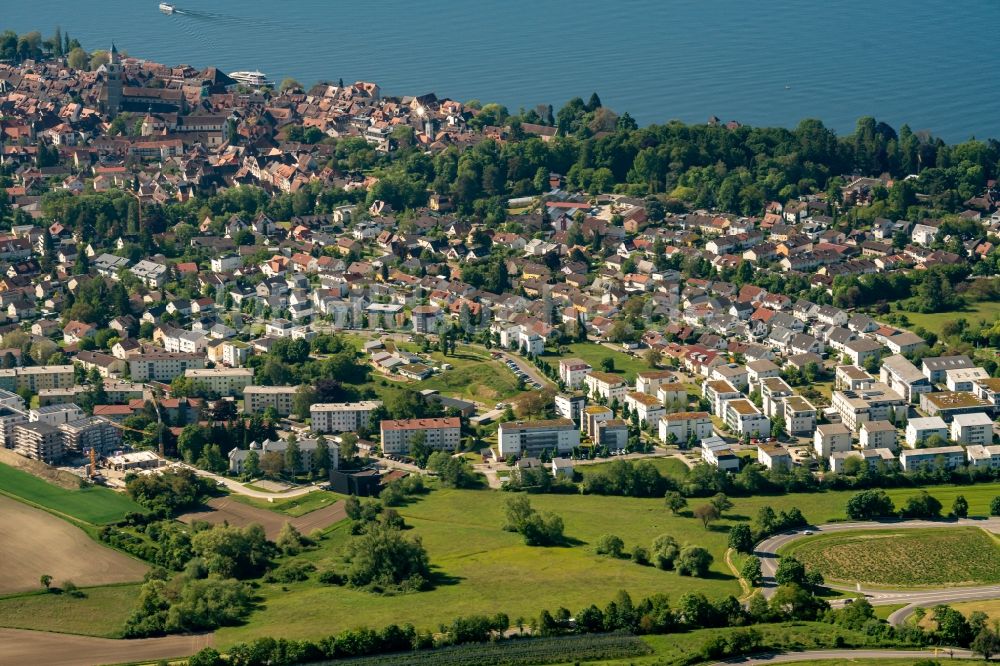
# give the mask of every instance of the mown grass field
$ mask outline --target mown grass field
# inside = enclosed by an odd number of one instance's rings
[[[319,509],[329,506],[339,500],[346,499],[346,496],[328,491],[316,490],[307,494],[292,498],[282,499],[277,499],[273,502],[234,493],[229,494],[229,498],[251,506],[276,512],[291,517],[297,517],[305,515]]]
[[[945,323],[950,322],[963,318],[972,323],[984,320],[991,322],[1000,317],[1000,302],[981,301],[972,303],[966,310],[959,311],[925,314],[902,311],[913,326],[920,326],[939,335]]]
[[[0,492],[18,500],[94,525],[101,525],[119,521],[129,512],[144,512],[143,508],[124,495],[105,488],[94,486],[77,490],[67,490],[48,483],[36,477],[0,463]]]
[[[452,369],[435,375],[423,381],[413,383],[411,387],[417,390],[434,389],[443,394],[469,400],[475,400],[485,404],[492,408],[492,403],[514,397],[520,393],[517,387],[517,378],[505,365],[491,358],[487,350],[465,345],[456,345],[455,354],[446,356],[437,351],[428,354],[438,365],[445,363],[452,365]],[[415,353],[423,353],[418,345],[411,343],[395,343],[398,348]]]
[[[878,586],[898,587],[962,586],[1000,583],[1000,544],[994,536],[976,527],[858,531],[814,536],[790,544],[781,554],[796,556],[808,567],[819,570],[828,580]]]
[[[634,383],[636,374],[641,371],[646,371],[650,369],[647,363],[640,357],[634,357],[622,351],[615,350],[596,343],[582,342],[567,345],[569,351],[565,354],[560,355],[549,352],[542,356],[542,360],[557,370],[560,358],[579,358],[586,362],[596,369],[601,371],[601,362],[606,358],[612,358],[615,364],[615,371],[622,374],[627,382]]]
[[[65,594],[38,592],[0,598],[0,627],[38,630],[113,638],[120,637],[125,621],[135,604],[139,589],[138,584],[83,588],[84,598],[75,598]]]
[[[972,612],[979,611],[986,613],[989,617],[991,621],[1000,621],[1000,599],[984,600],[950,604],[954,608],[958,610],[968,617]]]

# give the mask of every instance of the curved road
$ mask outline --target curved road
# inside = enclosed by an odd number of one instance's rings
[[[197,475],[215,480],[217,483],[221,482],[229,491],[257,499],[290,499],[322,489],[323,485],[317,484],[294,488],[287,491],[274,493],[252,489],[233,479],[215,474],[183,463],[178,463],[178,465],[192,471]]]
[[[812,662],[822,660],[842,660],[846,662],[861,659],[908,659],[915,658],[926,659],[941,658],[970,659],[977,658],[970,651],[962,649],[916,650],[883,650],[861,649],[848,650],[814,650],[798,652],[767,653],[751,656],[735,657],[729,660],[717,662],[710,666],[728,666],[734,664],[749,666],[760,664]]]
[[[987,519],[966,519],[933,521],[923,520],[831,523],[775,535],[757,544],[754,554],[761,559],[763,581],[761,587],[765,597],[773,596],[777,585],[774,578],[779,558],[776,551],[792,542],[807,536],[806,532],[822,534],[851,531],[929,528],[940,528],[962,526],[978,527],[996,533],[1000,533],[1000,518],[992,517]],[[864,594],[873,605],[907,604],[889,616],[888,621],[895,626],[902,623],[917,607],[947,603],[1000,598],[1000,585],[992,585],[969,587],[948,587],[919,590],[894,590],[862,587],[858,588],[835,584],[827,584],[830,588]]]

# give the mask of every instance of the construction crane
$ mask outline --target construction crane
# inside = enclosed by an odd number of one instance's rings
[[[89,451],[90,465],[89,476],[92,480],[97,477],[96,456],[96,451],[94,447],[90,447]]]

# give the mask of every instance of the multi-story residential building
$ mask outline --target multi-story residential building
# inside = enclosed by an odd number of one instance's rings
[[[636,392],[628,392],[625,397],[625,404],[628,406],[629,410],[637,413],[640,424],[645,423],[651,427],[655,428],[660,419],[666,414],[666,410],[663,404],[655,397],[646,393]]]
[[[147,260],[141,260],[128,270],[140,280],[144,284],[151,289],[158,289],[167,281],[167,266]]]
[[[754,404],[748,399],[737,399],[726,402],[724,421],[736,433],[742,436],[747,435],[754,437],[766,436],[770,435],[770,420],[756,408]]]
[[[880,380],[903,397],[909,403],[917,403],[921,394],[933,391],[933,386],[931,382],[912,362],[900,355],[893,355],[883,359],[880,374]]]
[[[568,419],[553,419],[538,421],[521,421],[501,423],[498,432],[499,454],[505,458],[512,456],[537,456],[546,451],[551,455],[568,453],[580,445],[580,434],[574,422]]]
[[[835,453],[849,451],[851,448],[851,431],[843,424],[822,424],[817,426],[814,435],[814,449],[819,457],[827,458]]]
[[[992,411],[994,415],[1000,414],[1000,378],[992,378],[975,381],[973,388],[973,394],[987,405]]]
[[[888,449],[894,451],[898,450],[897,437],[897,429],[893,424],[887,421],[869,421],[862,424],[859,434],[860,445],[862,449]]]
[[[183,375],[193,383],[202,385],[211,393],[221,396],[239,396],[243,394],[244,388],[253,384],[253,370],[246,368],[229,368],[218,367],[212,368],[187,369]]]
[[[597,371],[593,371],[585,376],[584,381],[586,385],[588,394],[597,398],[603,398],[609,403],[617,399],[620,403],[624,400],[627,389],[627,384],[621,375]]]
[[[986,413],[982,412],[959,414],[954,417],[951,423],[951,440],[964,445],[986,445],[993,442],[993,421]]]
[[[953,469],[964,464],[966,460],[966,453],[964,448],[960,446],[945,446],[943,447],[903,450],[900,455],[900,462],[904,471],[914,471],[924,466],[935,467],[940,463],[945,469]]]
[[[238,475],[242,473],[248,457],[251,451],[255,451],[260,459],[269,452],[283,455],[289,444],[288,440],[284,439],[272,440],[266,439],[262,442],[252,442],[249,449],[232,449],[228,454],[230,474]],[[296,441],[301,453],[299,458],[300,462],[298,472],[303,473],[309,473],[312,469],[315,451],[319,444],[319,438],[303,438]],[[331,471],[338,469],[339,465],[339,448],[328,442],[327,444]]]
[[[911,448],[915,448],[932,436],[937,435],[946,440],[949,435],[948,427],[942,418],[934,416],[935,417],[922,417],[910,419],[907,423],[905,431],[905,443]]]
[[[578,424],[581,424],[581,416],[586,404],[586,397],[581,394],[575,394],[559,393],[554,398],[554,405],[555,412],[559,417],[569,419]]]
[[[676,384],[674,372],[666,370],[652,370],[638,372],[636,376],[635,390],[646,394],[655,396],[660,389],[666,385]]]
[[[133,381],[142,382],[154,381],[169,382],[179,375],[183,375],[188,369],[201,369],[205,367],[205,359],[203,355],[162,352],[153,351],[131,356],[128,360],[130,375]]]
[[[843,354],[849,358],[852,363],[859,366],[864,365],[871,359],[878,360],[881,355],[882,349],[882,345],[873,340],[865,338],[860,338],[846,342],[843,346]]]
[[[204,353],[210,339],[203,331],[197,330],[192,331],[176,329],[163,333],[162,340],[165,352],[177,353],[200,354]]]
[[[685,409],[688,405],[689,399],[686,386],[682,383],[676,382],[662,383],[658,388],[655,393],[657,400],[666,407],[668,411],[675,409]]]
[[[594,369],[589,364],[582,360],[577,358],[570,359],[560,359],[559,364],[559,377],[567,389],[574,390],[581,386],[586,375]]]
[[[865,388],[853,390],[834,391],[832,405],[840,415],[843,423],[855,432],[859,429],[862,423],[873,420],[887,420],[894,421],[905,415],[907,404],[903,397],[883,383],[877,382]]]
[[[249,358],[250,348],[250,344],[235,340],[227,340],[221,342],[221,362],[229,367],[243,367]]]
[[[852,365],[839,365],[835,371],[835,388],[839,390],[860,390],[866,388],[874,383],[875,379],[865,371],[859,367]]]
[[[310,410],[311,428],[313,432],[324,433],[354,432],[370,427],[374,412],[382,405],[381,401],[374,400],[349,403],[318,403],[311,405]]]
[[[816,426],[816,409],[806,398],[796,395],[784,398],[783,403],[784,407],[783,416],[785,423],[785,431],[793,436],[812,434]]]
[[[409,454],[414,439],[419,433],[423,433],[424,443],[428,448],[435,450],[454,451],[459,447],[461,436],[461,421],[459,417],[393,420],[384,420],[380,422],[381,441],[384,454]]]
[[[28,416],[28,422],[41,422],[49,425],[56,426],[72,421],[76,421],[84,418],[85,414],[81,408],[75,404],[71,403],[65,403],[51,405],[30,410]]]
[[[738,472],[740,468],[740,457],[736,455],[725,441],[718,437],[710,437],[708,441],[703,441],[701,446],[702,450],[702,460],[706,463],[714,466],[723,471],[732,472]]]
[[[664,415],[659,422],[658,431],[660,440],[666,442],[673,436],[673,442],[683,445],[688,442],[692,435],[699,441],[712,436],[713,432],[713,426],[710,415],[706,412],[678,412]]]
[[[440,324],[443,320],[443,311],[438,307],[434,305],[421,305],[413,308],[411,316],[414,333],[425,334],[432,333],[436,333]]]
[[[93,449],[96,455],[105,457],[122,448],[122,431],[105,418],[95,416],[63,423],[57,426],[65,450],[86,454]]]
[[[781,372],[780,368],[772,361],[768,359],[758,359],[760,360],[751,361],[746,364],[749,387],[751,391],[758,387],[762,379],[770,377],[779,377]]]
[[[972,392],[975,382],[990,378],[989,373],[982,367],[951,369],[945,371],[945,384],[948,390],[954,392]]]
[[[628,442],[629,432],[628,423],[622,419],[610,419],[596,423],[593,441],[595,445],[605,447],[610,451],[620,450],[626,447]]]
[[[6,390],[0,389],[0,408],[8,408],[8,409],[24,411],[26,407],[24,399],[16,393]]]
[[[0,369],[0,388],[9,391],[25,391],[36,393],[43,389],[65,389],[73,387],[75,383],[74,365],[55,365],[53,366],[36,366]]]
[[[922,394],[920,398],[920,409],[929,416],[939,416],[947,422],[951,421],[956,415],[980,412],[988,410],[991,406],[971,393],[967,392],[959,392],[944,391],[940,392]]]
[[[760,444],[757,446],[758,462],[766,468],[770,470],[779,469],[789,469],[792,465],[792,458],[789,452],[785,448],[775,444]]]
[[[712,413],[720,417],[724,415],[724,406],[727,401],[741,398],[744,395],[729,383],[723,380],[708,380],[703,383],[702,388],[702,395],[709,403]]]
[[[922,361],[922,372],[927,379],[934,385],[943,381],[945,377],[945,372],[950,369],[969,368],[975,367],[975,363],[966,355],[953,355],[955,356],[932,357],[925,357]]]
[[[832,454],[829,458],[830,468],[832,472],[837,473],[843,472],[845,468],[845,462],[850,459],[856,458],[862,461],[869,469],[873,470],[878,469],[879,465],[889,468],[893,468],[898,464],[898,460],[891,450],[884,448],[877,449],[867,449],[859,451],[853,450],[837,452]]]
[[[244,412],[250,414],[260,414],[272,407],[279,416],[291,415],[293,399],[299,387],[293,386],[247,386],[244,390]]]
[[[712,368],[709,375],[709,379],[726,381],[736,389],[741,391],[747,389],[749,384],[747,368],[743,365],[732,363],[719,365]]]
[[[16,410],[6,407],[0,407],[0,436],[2,439],[0,446],[11,450],[14,446],[14,437],[13,439],[14,426],[21,423],[27,423],[27,413],[21,410]]]
[[[25,457],[42,461],[48,464],[53,464],[59,461],[64,455],[63,445],[59,430],[55,427],[43,422],[23,423],[15,425],[13,429],[14,448],[15,452]]]
[[[580,426],[581,432],[592,440],[596,442],[597,434],[597,429],[599,424],[613,419],[614,415],[611,409],[605,406],[597,405],[589,405],[583,409],[581,416],[581,422]]]
[[[966,452],[968,460],[968,464],[973,467],[991,469],[995,470],[1000,468],[1000,445],[992,445],[986,446],[979,444],[974,444],[966,447]]]
[[[783,403],[785,399],[793,395],[793,389],[780,377],[769,377],[761,380],[759,384],[761,397],[762,412],[770,418],[775,418],[779,416],[783,416],[784,408]]]

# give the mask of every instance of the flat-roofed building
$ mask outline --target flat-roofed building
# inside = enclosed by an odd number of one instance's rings
[[[500,424],[498,434],[499,452],[502,457],[517,456],[537,456],[545,452],[553,456],[570,452],[580,444],[580,434],[574,422],[568,419],[552,419],[550,420],[509,422]]]
[[[582,384],[586,375],[593,370],[591,365],[579,358],[573,358],[569,359],[560,359],[559,364],[559,377],[567,389],[574,389],[579,388]]]
[[[63,445],[59,430],[55,427],[43,422],[16,424],[13,429],[14,451],[22,456],[51,464],[58,462],[64,455]]]
[[[85,414],[81,408],[75,404],[71,403],[62,403],[31,409],[28,414],[28,422],[42,422],[54,426],[84,418]]]
[[[614,419],[614,413],[610,408],[600,405],[589,405],[582,411],[580,428],[582,433],[594,441],[597,442],[597,428],[600,423]]]
[[[784,409],[783,417],[785,422],[785,430],[790,435],[795,436],[812,434],[816,426],[816,409],[806,398],[796,395],[787,397],[783,399]]]
[[[1000,378],[990,378],[976,381],[973,387],[973,394],[989,406],[994,415],[1000,414]]]
[[[843,424],[821,424],[816,427],[814,435],[814,449],[819,457],[827,458],[835,453],[849,451],[852,445],[852,440],[851,431]]]
[[[720,470],[734,473],[739,471],[740,467],[740,458],[733,452],[731,447],[723,440],[717,437],[711,437],[701,442],[702,454],[702,460],[706,463],[715,466]]]
[[[86,455],[90,450],[94,450],[95,454],[102,457],[107,456],[122,448],[122,431],[106,419],[98,416],[94,416],[60,424],[58,427],[64,450],[70,450]]]
[[[581,423],[581,418],[583,410],[586,406],[586,397],[582,394],[573,394],[559,393],[554,398],[554,409],[556,414],[560,417],[572,420],[577,424]]]
[[[957,415],[986,411],[991,406],[970,392],[959,392],[944,391],[940,392],[921,394],[920,403],[921,410],[929,416],[940,416],[945,422],[949,422]]]
[[[895,426],[888,421],[867,421],[860,427],[859,436],[860,445],[862,449],[888,449],[894,451],[898,451],[897,434],[897,430]]]
[[[598,422],[595,427],[595,435],[593,439],[595,445],[605,447],[610,451],[623,449],[627,446],[629,434],[628,423],[622,419],[611,419]]]
[[[971,368],[950,369],[945,371],[945,384],[948,390],[954,392],[972,392],[975,382],[981,380],[990,378],[989,374],[983,367],[975,367]]]
[[[630,411],[637,413],[640,424],[644,422],[653,428],[656,428],[659,421],[666,413],[664,405],[655,397],[646,393],[636,392],[626,393],[625,402]]]
[[[746,364],[749,385],[751,390],[757,387],[762,379],[769,377],[779,377],[781,373],[780,368],[772,361],[768,359],[758,359],[760,360],[751,361]]]
[[[711,369],[709,379],[723,380],[728,382],[738,390],[743,390],[747,389],[749,384],[747,368],[743,365],[732,363],[729,364],[718,365]]]
[[[27,413],[20,410],[15,410],[5,407],[0,407],[0,436],[2,436],[2,447],[9,449],[14,449],[14,441],[13,434],[15,425],[28,422]]]
[[[621,401],[624,400],[627,389],[627,384],[621,375],[605,372],[593,371],[585,376],[584,381],[587,388],[588,395],[598,398],[604,398],[609,404],[615,400]]]
[[[947,425],[941,417],[920,417],[910,419],[907,423],[905,431],[905,443],[911,448],[916,448],[932,436],[937,435],[943,439],[947,440],[949,433]]]
[[[883,359],[880,371],[880,380],[902,396],[909,403],[917,403],[921,394],[933,391],[933,386],[930,381],[912,362],[900,355],[892,355]]]
[[[832,454],[829,458],[830,468],[833,473],[841,473],[845,471],[845,462],[850,459],[857,459],[872,470],[876,470],[881,465],[886,468],[895,468],[898,464],[898,460],[892,451],[886,448],[868,449],[859,451],[853,450],[839,452]]]
[[[233,368],[217,367],[215,368],[207,368],[189,369],[184,372],[184,376],[196,385],[203,385],[210,393],[222,396],[241,396],[245,388],[253,384],[253,370],[249,368]]]
[[[65,389],[73,387],[75,383],[74,365],[55,365],[53,366],[35,366],[0,369],[0,388],[10,392],[25,391],[36,393],[44,389]]]
[[[383,454],[409,454],[415,437],[423,432],[424,444],[429,448],[435,450],[454,451],[458,449],[461,438],[461,421],[459,417],[447,417],[443,418],[408,419],[400,420],[383,420],[380,424],[380,428]]]
[[[713,436],[713,426],[711,418],[708,412],[697,412],[682,412],[667,414],[660,420],[658,427],[658,433],[661,441],[668,442],[673,434],[673,441],[683,446],[693,437],[698,441]]]
[[[748,399],[729,400],[726,404],[724,421],[732,430],[742,436],[747,435],[755,437],[770,436],[770,420],[758,410],[754,404]]]
[[[977,468],[986,469],[1000,469],[1000,445],[992,445],[986,446],[979,444],[974,444],[966,447],[966,452],[969,465]]]
[[[900,455],[900,462],[904,471],[914,471],[924,467],[934,468],[940,465],[947,469],[953,469],[964,464],[966,460],[966,453],[964,448],[960,446],[945,446],[943,447],[915,449],[902,451]]]
[[[293,399],[299,387],[293,386],[247,386],[244,390],[244,412],[250,414],[260,414],[272,407],[279,416],[291,415]]]
[[[310,413],[311,431],[318,433],[329,433],[352,432],[369,428],[375,411],[382,405],[382,401],[372,400],[366,401],[343,403],[317,403],[310,406]]]
[[[761,380],[759,385],[760,389],[762,408],[763,413],[770,418],[775,418],[783,415],[783,402],[785,398],[793,395],[793,389],[780,377],[769,377]]]
[[[946,371],[950,369],[969,368],[975,367],[975,363],[966,355],[961,355],[934,357],[926,357],[922,359],[922,372],[927,379],[933,384],[937,384],[944,380]]]
[[[142,382],[154,381],[169,382],[179,375],[183,375],[188,369],[200,369],[205,367],[205,356],[200,354],[160,352],[153,351],[130,356],[128,360],[129,372],[133,381]]]
[[[955,415],[951,423],[951,440],[957,443],[965,445],[986,445],[993,442],[993,421],[984,411],[975,413]]]
[[[902,396],[881,382],[875,382],[869,386],[855,390],[840,390],[833,393],[832,405],[841,416],[842,422],[855,432],[859,429],[862,423],[873,420],[893,420],[906,414],[907,404]]]

